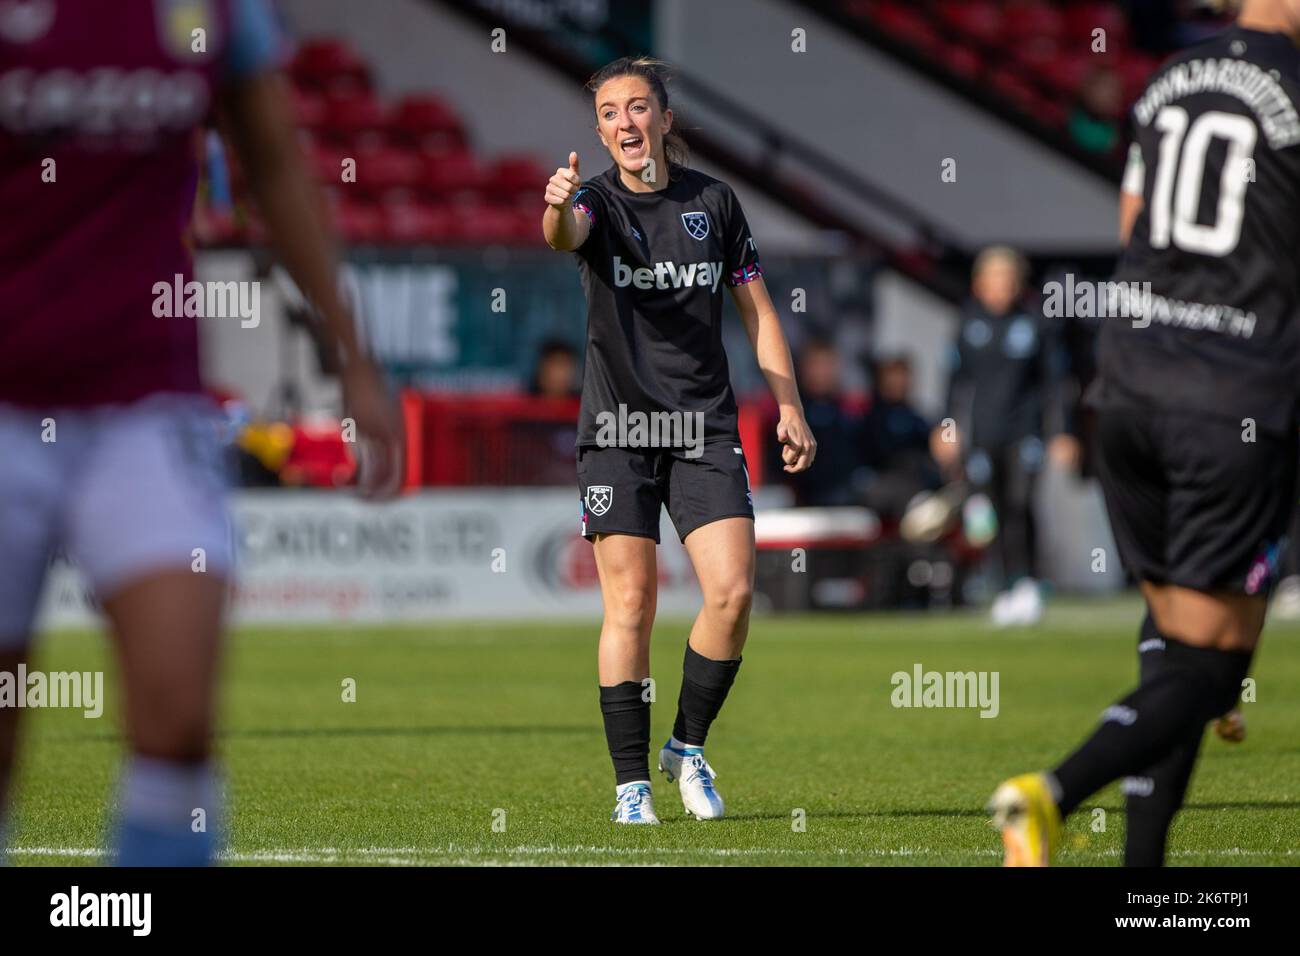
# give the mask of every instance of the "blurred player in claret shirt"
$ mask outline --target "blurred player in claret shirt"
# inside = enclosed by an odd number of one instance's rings
[[[210,745],[225,593],[233,558],[215,410],[200,392],[196,319],[155,316],[155,284],[192,276],[187,231],[194,199],[202,126],[219,117],[243,165],[255,199],[287,269],[320,310],[324,334],[339,356],[345,408],[365,442],[363,493],[380,497],[393,492],[401,472],[401,424],[375,367],[359,348],[352,318],[337,294],[335,253],[318,214],[319,199],[300,160],[277,68],[288,51],[266,0],[117,0],[113,3],[37,0],[0,7],[0,206],[6,213],[0,244],[0,430],[0,672],[27,661],[35,608],[50,554],[64,547],[91,583],[106,614],[120,660],[129,753],[120,782],[112,858],[121,865],[199,865],[212,860],[221,816]],[[18,709],[0,708],[0,827],[15,757]],[[203,833],[192,832],[193,812],[202,808],[209,822]],[[199,547],[207,557],[204,573],[191,570]]]

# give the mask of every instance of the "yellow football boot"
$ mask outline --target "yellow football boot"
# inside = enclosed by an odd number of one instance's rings
[[[1014,777],[1002,783],[993,794],[988,805],[992,825],[1000,829],[1005,849],[1004,867],[1047,867],[1061,842],[1063,830],[1061,816],[1044,774],[1032,773]]]

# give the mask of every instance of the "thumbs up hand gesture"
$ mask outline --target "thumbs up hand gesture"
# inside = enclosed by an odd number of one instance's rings
[[[560,209],[568,206],[581,186],[581,178],[579,172],[579,159],[576,152],[570,152],[568,167],[559,167],[548,182],[545,194],[546,203]]]

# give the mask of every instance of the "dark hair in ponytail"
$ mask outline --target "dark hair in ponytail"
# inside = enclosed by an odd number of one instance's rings
[[[666,82],[669,78],[667,66],[661,61],[645,56],[632,57],[628,56],[612,61],[601,68],[587,81],[586,88],[594,97],[600,86],[609,80],[625,76],[635,76],[644,79],[648,84],[662,112],[670,108]],[[672,174],[673,167],[684,167],[689,165],[689,147],[674,126],[664,137],[664,152]]]

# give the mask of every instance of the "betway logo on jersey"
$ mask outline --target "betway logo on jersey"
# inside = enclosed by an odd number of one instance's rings
[[[613,261],[614,284],[618,289],[633,286],[638,289],[678,289],[693,286],[708,287],[712,291],[716,291],[723,274],[723,263],[703,261],[679,265],[672,261],[655,262],[653,268],[645,267],[634,268],[623,263],[620,257],[614,256]]]

